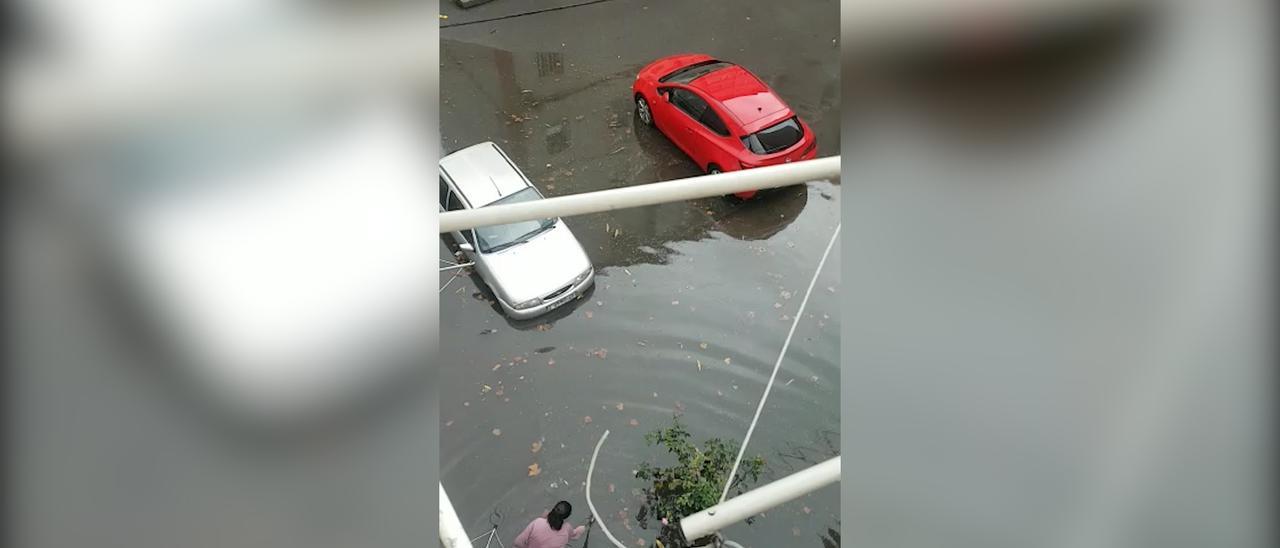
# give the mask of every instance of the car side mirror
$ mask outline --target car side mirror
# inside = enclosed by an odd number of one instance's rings
[[[475,252],[474,247],[469,243],[459,243],[459,249],[466,252]]]

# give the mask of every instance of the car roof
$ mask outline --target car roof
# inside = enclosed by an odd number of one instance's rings
[[[787,105],[766,85],[753,74],[741,66],[732,65],[709,73],[692,81],[689,85],[717,101],[743,126],[749,126],[767,118],[773,118],[789,109]]]
[[[441,159],[439,165],[441,169],[455,185],[472,207],[481,207],[533,185],[493,142],[483,142],[457,151]]]

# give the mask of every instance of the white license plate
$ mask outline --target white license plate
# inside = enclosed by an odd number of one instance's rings
[[[557,309],[558,308],[572,299],[562,299],[559,301],[555,302],[548,307],[548,311]]]

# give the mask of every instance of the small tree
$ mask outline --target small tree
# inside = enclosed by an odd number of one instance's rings
[[[647,512],[641,511],[642,526],[644,515],[651,514],[657,519],[667,518],[669,527],[675,527],[679,519],[717,504],[738,450],[738,444],[715,438],[706,440],[701,449],[689,440],[691,436],[676,415],[671,426],[649,432],[645,437],[647,444],[662,446],[675,456],[678,463],[669,467],[658,467],[644,461],[640,464],[635,474],[638,479],[650,481],[651,487],[645,489]],[[740,494],[758,479],[765,463],[762,457],[743,458],[729,488]]]

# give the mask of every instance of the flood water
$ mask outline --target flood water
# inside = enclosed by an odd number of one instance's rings
[[[713,436],[741,442],[817,263],[839,221],[840,181],[823,181],[772,191],[746,203],[717,198],[576,217],[567,220],[598,270],[596,287],[580,302],[540,319],[518,323],[505,319],[475,276],[441,276],[441,478],[466,528],[474,537],[496,525],[505,544],[526,524],[560,498],[576,507],[570,521],[581,524],[588,512],[582,490],[592,449],[606,429],[611,433],[600,454],[593,480],[593,501],[611,531],[629,545],[649,545],[657,532],[651,520],[647,531],[635,520],[643,500],[632,472],[642,460],[666,464],[663,454],[645,444],[642,435],[680,415],[697,441]],[[703,52],[745,65],[774,88],[817,133],[820,157],[839,154],[839,66],[837,2],[798,5],[721,3],[610,2],[488,21],[534,8],[522,2],[492,2],[464,12],[444,5],[441,35],[441,134],[445,153],[487,140],[496,141],[547,195],[554,196],[698,175],[696,166],[660,134],[640,125],[634,116],[629,90],[638,69],[655,58],[679,52]],[[835,246],[820,274],[747,452],[767,460],[763,483],[839,454],[839,245]],[[827,546],[839,544],[839,491],[830,487],[773,510],[760,519],[724,530],[726,536],[747,546]],[[602,546],[608,541],[596,530],[589,542]],[[441,257],[452,252],[442,241]]]

